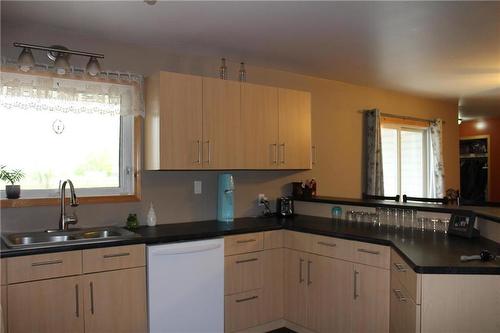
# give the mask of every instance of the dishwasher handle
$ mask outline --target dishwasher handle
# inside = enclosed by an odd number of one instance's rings
[[[202,252],[213,250],[221,247],[223,245],[219,243],[213,244],[204,244],[188,246],[170,246],[160,247],[156,249],[152,248],[150,253],[152,256],[175,255],[180,254],[184,254]]]

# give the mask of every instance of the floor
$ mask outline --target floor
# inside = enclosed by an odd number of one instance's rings
[[[296,332],[292,330],[285,327],[282,328],[280,328],[266,333],[296,333]]]

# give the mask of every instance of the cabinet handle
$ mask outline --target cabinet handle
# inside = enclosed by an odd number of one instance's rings
[[[304,261],[302,258],[300,258],[299,263],[299,284],[303,282],[304,280],[303,278],[302,265]]]
[[[90,282],[90,291],[91,307],[91,314],[94,314],[94,295],[93,286],[93,282]]]
[[[77,283],[75,286],[75,301],[76,305],[75,312],[77,319],[79,316],[79,286]]]
[[[241,260],[236,261],[236,264],[246,263],[256,261],[258,261],[258,258],[253,258],[249,259]]]
[[[401,290],[399,289],[393,289],[393,291],[396,296],[400,302],[407,302],[407,298],[405,297],[404,296]]]
[[[281,164],[285,164],[286,162],[286,154],[285,156],[286,147],[285,143],[281,143],[283,144],[280,144],[280,147],[284,148],[282,150],[282,157],[280,162]]]
[[[197,161],[196,159],[193,163],[197,164],[201,164],[201,142],[200,140],[196,140],[197,148]]]
[[[394,263],[393,265],[394,265],[398,273],[399,272],[406,272],[407,270],[402,264],[398,263]]]
[[[63,260],[51,260],[53,261],[36,262],[32,263],[31,265],[32,267],[43,266],[48,265],[59,264],[63,263]]]
[[[311,273],[310,275],[310,270],[312,262],[313,261],[308,260],[307,272],[307,276],[308,282],[307,280],[307,285],[311,285],[312,283],[312,281],[310,277]]]
[[[257,240],[255,239],[247,239],[245,240],[237,240],[238,245],[239,244],[253,242]]]
[[[330,247],[336,247],[336,244],[334,243],[329,243],[321,241],[320,241],[318,242],[317,243],[317,244]]]
[[[104,259],[110,258],[121,257],[128,256],[131,254],[127,252],[123,252],[125,253],[108,254],[104,255],[103,256]]]
[[[255,296],[247,297],[249,298],[237,299],[236,301],[237,303],[244,302],[256,299],[259,297],[256,294]]]
[[[275,143],[273,144],[271,144],[272,150],[272,164],[276,164],[278,163],[278,159],[277,144]]]
[[[210,140],[208,140],[205,142],[207,145],[208,151],[207,160],[205,162],[208,164],[212,163],[211,162],[211,147]]]
[[[354,271],[354,275],[353,273],[354,279],[354,293],[353,295],[355,301],[359,296],[357,288],[357,283],[359,272],[355,270]]]
[[[379,255],[380,253],[379,251],[375,251],[364,249],[360,248],[362,249],[357,249],[358,252],[366,253],[375,255]]]
[[[312,164],[315,165],[317,161],[317,149],[316,145],[313,145],[312,148]]]

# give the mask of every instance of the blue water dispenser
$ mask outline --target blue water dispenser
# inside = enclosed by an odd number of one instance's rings
[[[218,178],[218,207],[217,220],[224,222],[232,222],[234,219],[234,180],[232,174],[220,174]]]

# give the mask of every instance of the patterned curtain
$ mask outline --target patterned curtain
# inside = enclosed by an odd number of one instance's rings
[[[371,195],[384,195],[383,171],[382,154],[381,131],[381,126],[380,111],[376,109],[365,111],[365,135],[364,135],[366,142],[365,146],[366,148],[365,154],[366,164],[365,168],[366,172],[365,177],[365,186],[364,193]]]
[[[431,122],[429,127],[429,131],[431,146],[431,161],[430,165],[431,169],[430,180],[430,193],[432,197],[439,198],[444,198],[444,168],[443,163],[442,140],[442,119],[436,119],[435,121]]]

